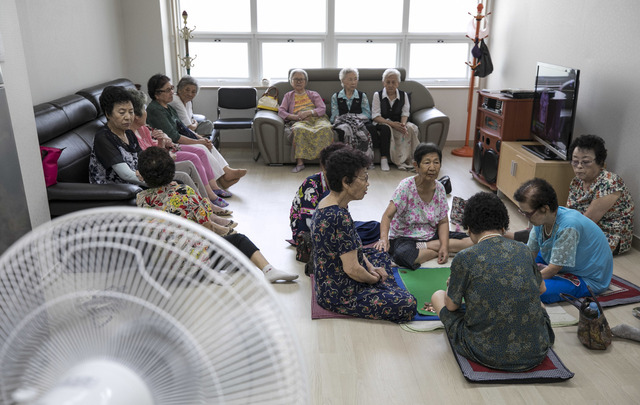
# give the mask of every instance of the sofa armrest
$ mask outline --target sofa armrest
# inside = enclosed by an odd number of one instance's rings
[[[114,201],[135,199],[138,192],[142,190],[139,186],[132,184],[100,184],[80,183],[60,182],[47,188],[48,201],[56,200],[77,201],[77,200],[88,201]]]
[[[431,107],[415,111],[411,116],[411,121],[417,125],[419,130],[419,138],[420,142],[430,142],[438,145],[441,150],[444,148],[448,133],[449,125],[450,121],[449,117],[435,107]]]
[[[253,121],[253,129],[261,156],[266,164],[281,164],[285,162],[285,157],[284,120],[274,112],[266,110],[259,110],[256,114]]]

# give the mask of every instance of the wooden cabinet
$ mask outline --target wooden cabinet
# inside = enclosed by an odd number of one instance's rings
[[[569,190],[569,185],[574,175],[574,173],[569,161],[551,160],[543,160],[523,148],[522,145],[535,145],[539,143],[530,141],[528,142],[506,142],[502,143],[497,179],[497,189],[504,194],[515,203],[518,204],[513,198],[514,193],[520,185],[526,181],[536,177],[545,179],[552,185],[556,192],[559,205],[566,206]]]
[[[498,94],[479,91],[474,144],[474,150],[471,173],[475,179],[495,191],[498,172],[498,164],[501,152],[501,144],[506,141],[526,140],[530,139],[530,126],[532,110],[532,99],[515,99]]]

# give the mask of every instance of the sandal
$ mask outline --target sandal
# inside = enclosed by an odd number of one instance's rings
[[[228,206],[230,204],[223,199],[219,197],[217,199],[212,201],[213,204],[219,207],[223,208]]]
[[[226,190],[222,189],[216,189],[212,191],[219,197],[224,198],[228,198],[233,196],[233,194]]]
[[[235,230],[236,229],[229,229],[229,230],[226,234],[222,235],[223,237],[226,236],[230,236],[237,233]]]
[[[297,165],[293,168],[291,172],[293,173],[297,173],[305,169],[305,165],[304,164],[302,165]]]
[[[233,211],[226,209],[221,209],[217,210],[213,210],[213,213],[217,215],[222,217],[225,216],[231,216],[233,213]],[[218,208],[220,207],[215,206]]]

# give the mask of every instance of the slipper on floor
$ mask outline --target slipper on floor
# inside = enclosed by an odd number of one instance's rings
[[[214,210],[213,213],[219,216],[230,216],[234,213],[233,212],[232,210],[224,209],[219,209],[218,211]]]
[[[229,229],[229,231],[225,234],[221,236],[228,236],[238,233],[234,230],[236,229]]]
[[[228,206],[230,204],[223,199],[219,197],[215,200],[211,201],[213,204],[219,207],[223,208]]]
[[[292,170],[291,172],[293,173],[297,173],[305,169],[305,165],[296,165]]]
[[[222,189],[216,189],[212,191],[219,197],[224,198],[228,198],[233,196],[234,195],[230,192],[226,190]]]
[[[229,220],[229,221],[225,226],[231,229],[235,228],[236,226],[237,228],[238,223],[232,220]]]

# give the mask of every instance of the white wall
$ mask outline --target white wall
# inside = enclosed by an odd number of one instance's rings
[[[27,65],[27,70],[34,104],[45,102],[74,92],[82,88],[94,85],[100,82],[126,76],[125,39],[123,32],[122,8],[119,0],[22,0],[15,1],[18,11],[18,15]]]
[[[33,103],[30,90],[30,83],[27,73],[27,66],[16,4],[19,0],[0,0],[0,32],[3,44],[5,61],[0,63],[4,80],[11,119],[25,195],[27,202],[31,227],[35,227],[49,220],[49,210],[37,138],[33,110]],[[11,204],[0,204],[0,209],[7,209]],[[3,195],[0,199],[6,198],[11,199],[12,195]],[[7,231],[6,227],[3,232]]]
[[[640,146],[638,131],[640,127],[640,81],[635,77],[640,60],[636,42],[640,35],[638,4],[635,0],[611,0],[606,2],[594,0],[542,0],[526,2],[502,0],[494,0],[490,50],[495,69],[493,74],[488,77],[487,87],[497,89],[509,87],[533,88],[535,84],[535,66],[538,61],[578,68],[581,72],[576,121],[574,135],[588,133],[600,135],[605,141],[608,149],[607,167],[623,177],[637,205],[640,201],[640,160],[638,153]],[[635,223],[640,224],[640,210],[636,209]],[[640,225],[636,225],[634,235],[640,234]]]
[[[175,63],[172,59],[171,52],[174,43],[170,35],[170,19],[168,5],[166,0],[120,0],[122,4],[123,15],[124,43],[123,47],[126,69],[125,77],[142,86],[141,90],[146,91],[148,78],[157,73],[162,73],[172,77]]]

